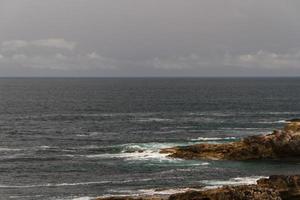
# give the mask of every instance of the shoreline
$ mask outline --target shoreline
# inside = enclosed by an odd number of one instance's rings
[[[274,175],[267,178],[262,178],[257,180],[256,184],[241,185],[237,185],[233,186],[227,185],[211,189],[204,189],[195,190],[191,189],[185,192],[179,192],[175,194],[167,195],[151,195],[129,196],[123,196],[101,197],[95,199],[98,200],[300,200],[300,175]]]
[[[250,136],[242,139],[238,141],[220,144],[214,144],[204,143],[187,146],[180,146],[162,149],[161,149],[160,153],[164,154],[168,154],[168,156],[174,158],[178,158],[190,160],[196,159],[203,160],[231,160],[235,161],[258,160],[272,160],[290,158],[300,158],[300,119],[293,119],[288,121],[282,130],[274,130],[272,134]]]
[[[170,157],[190,160],[194,159],[207,160],[229,160],[236,161],[259,160],[268,160],[300,158],[300,119],[287,120],[287,123],[282,130],[275,130],[272,134],[253,136],[247,137],[239,141],[220,144],[214,144],[204,143],[187,146],[173,147],[165,149],[161,149],[160,154],[166,154]],[[191,188],[186,190],[169,195],[148,195],[126,196],[122,196],[100,197],[95,200],[295,200],[300,199],[300,175],[273,175],[268,178],[262,178],[256,181],[256,184],[231,185],[227,184],[210,189],[204,186],[200,186],[197,190]]]

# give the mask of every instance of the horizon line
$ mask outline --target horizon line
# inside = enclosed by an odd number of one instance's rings
[[[299,76],[0,76],[0,80],[1,79],[25,78],[47,78],[51,79],[60,78],[82,78],[93,79],[97,79],[120,78],[300,78],[300,74]]]

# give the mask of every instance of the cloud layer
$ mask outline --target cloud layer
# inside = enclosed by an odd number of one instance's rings
[[[34,69],[59,70],[64,71],[81,70],[85,71],[91,69],[110,69],[112,70],[116,68],[114,65],[114,60],[109,58],[104,57],[100,55],[94,51],[89,53],[87,52],[82,52],[76,48],[76,42],[70,41],[60,38],[47,38],[49,39],[33,40],[34,41],[16,40],[6,41],[2,42],[0,50],[0,66],[8,68],[9,67],[17,68]]]
[[[225,64],[229,65],[233,65],[242,67],[251,68],[257,68],[274,69],[272,70],[281,69],[299,69],[300,71],[300,50],[295,50],[284,53],[278,53],[267,51],[261,50],[255,53],[252,53],[235,56],[227,56],[225,60]]]
[[[69,0],[0,0],[0,76],[300,76],[300,45],[299,41],[300,25],[300,1],[292,0],[192,0],[188,1],[176,0],[153,0],[149,1],[133,0],[110,1],[100,0],[79,1]]]
[[[74,42],[64,40],[66,39],[58,38],[48,38],[50,39],[35,40],[31,41],[19,40],[14,40],[6,41],[2,42],[1,49],[3,51],[17,51],[24,48],[49,48],[64,49],[72,51],[76,47],[76,43]]]

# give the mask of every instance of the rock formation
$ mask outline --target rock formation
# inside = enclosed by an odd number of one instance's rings
[[[300,157],[300,119],[294,119],[289,121],[283,129],[284,130],[276,130],[271,134],[246,137],[240,141],[221,144],[198,144],[189,146],[185,146],[162,149],[161,153],[169,154],[170,157],[188,159],[202,159],[225,160],[242,160],[265,159],[291,158]]]
[[[271,176],[268,178],[258,180],[256,185],[229,186],[220,187],[220,188],[206,190],[200,191],[190,191],[183,193],[174,194],[166,198],[168,200],[300,200],[300,175],[295,175],[293,176]],[[164,198],[154,197],[110,197],[106,198],[99,198],[96,200],[161,200]]]
[[[258,180],[256,185],[230,186],[225,186],[220,188],[203,191],[191,191],[184,193],[171,195],[168,200],[300,200],[300,175],[288,176],[281,176],[271,176],[268,178]]]
[[[172,157],[187,159],[207,159],[230,160],[272,159],[293,158],[300,158],[300,119],[295,119],[288,121],[283,130],[276,130],[271,134],[266,135],[252,136],[245,138],[240,141],[221,144],[198,144],[189,146],[168,148],[161,150],[161,153],[165,153]],[[229,186],[225,186],[218,188],[199,191],[190,191],[183,193],[174,194],[168,197],[159,197],[155,196],[141,197],[116,197],[100,198],[96,200],[161,200],[165,199],[170,200],[300,200],[300,175],[286,176],[282,175],[280,176],[271,176],[268,178],[258,180],[256,185]]]

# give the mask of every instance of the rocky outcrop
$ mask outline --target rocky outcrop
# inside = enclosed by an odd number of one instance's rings
[[[221,188],[214,189],[203,191],[191,191],[184,193],[171,195],[168,200],[281,200],[280,195],[280,193],[275,190],[268,188],[259,187],[258,185],[247,185],[243,186],[225,186]]]
[[[117,197],[112,197],[98,198],[95,200],[166,200],[166,198],[154,197],[145,197],[147,196],[143,197],[128,197],[130,196],[126,197],[127,196],[123,197],[119,197],[115,196]]]
[[[208,159],[231,160],[271,159],[286,158],[300,158],[300,119],[294,119],[287,122],[287,123],[282,130],[275,130],[272,134],[255,136],[245,138],[240,141],[221,144],[198,144],[190,146],[180,147],[175,147],[161,150],[161,153],[166,153],[173,157],[187,159]],[[300,200],[300,175],[286,176],[283,175],[279,176],[272,176],[257,181],[257,184],[253,185],[231,186],[225,186],[218,188],[199,191],[192,191],[192,190],[182,193],[174,194],[168,197],[159,197],[155,196],[141,197],[119,197],[99,198],[98,200],[166,200]]]
[[[174,194],[164,199],[171,200],[300,200],[300,175],[288,176],[271,176],[268,178],[258,180],[256,185],[229,186],[225,186],[220,188],[206,190],[200,191],[190,191],[183,193]],[[154,197],[110,197],[108,198],[100,198],[96,200],[161,200],[164,198]]]
[[[279,192],[281,199],[286,200],[300,200],[300,175],[287,176],[279,175],[275,175],[271,176],[267,179],[261,179],[257,181],[257,185],[260,187],[273,189],[275,191]]]
[[[225,160],[241,160],[264,159],[271,159],[300,157],[300,119],[294,119],[289,121],[283,129],[284,130],[275,130],[272,134],[266,135],[252,136],[245,138],[240,141],[221,144],[198,144],[189,146],[177,147],[162,149],[161,153],[169,154],[170,157],[180,158],[187,159],[202,159]]]
[[[300,175],[295,175],[293,176],[271,176],[268,178],[258,180],[256,185],[232,186],[225,186],[220,188],[203,191],[191,191],[184,193],[171,195],[168,200],[300,200]]]

